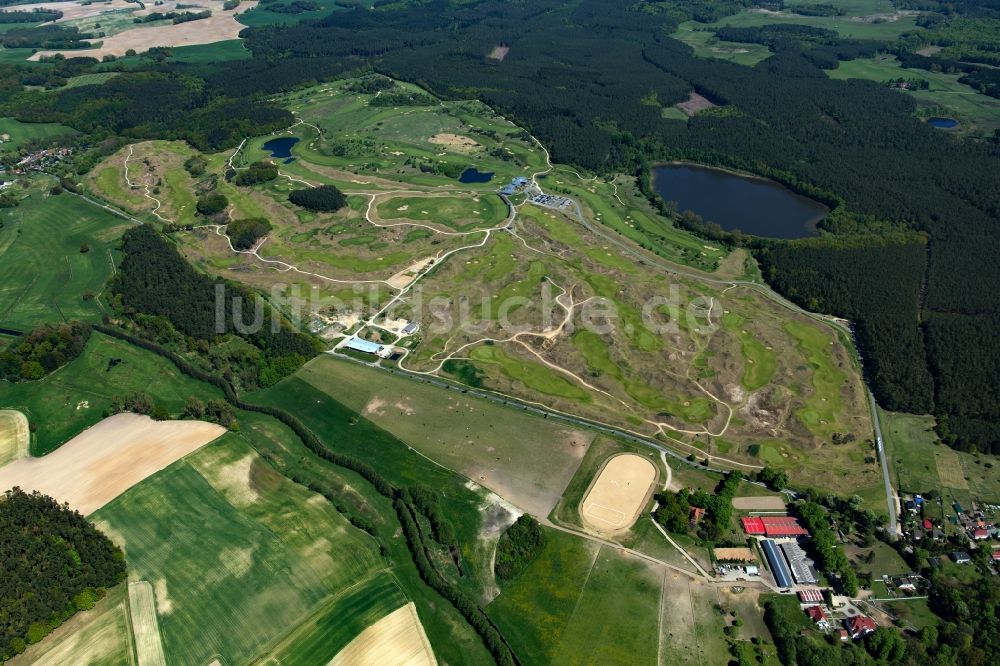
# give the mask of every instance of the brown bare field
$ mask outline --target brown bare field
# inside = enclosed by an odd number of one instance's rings
[[[0,466],[4,465],[26,456],[28,451],[30,435],[27,418],[21,412],[14,410],[0,410]]]
[[[222,435],[226,430],[217,424],[198,421],[154,421],[146,416],[124,413],[107,418],[72,439],[54,452],[42,458],[25,458],[0,468],[0,490],[18,486],[27,491],[37,490],[53,497],[86,515],[97,510],[134,485]]]
[[[367,628],[357,636],[329,662],[331,666],[360,666],[372,664],[392,664],[402,666],[432,666],[437,664],[431,646],[418,617],[414,604],[411,602],[384,617],[375,624]]]
[[[706,98],[692,91],[689,95],[689,100],[674,105],[688,116],[693,116],[700,111],[717,106]]]
[[[16,9],[20,11],[32,11],[36,9],[57,10],[63,12],[63,17],[56,22],[64,22],[99,15],[107,12],[124,10],[138,7],[138,5],[121,0],[112,0],[107,3],[94,3],[86,5],[75,2],[52,2],[18,5]]]
[[[580,513],[585,524],[592,529],[603,532],[614,532],[629,528],[635,522],[652,491],[658,476],[657,467],[643,456],[632,454],[620,454],[609,459],[604,465],[582,502]]]
[[[735,548],[715,548],[714,551],[716,559],[722,561],[733,561],[752,562],[756,561],[756,557],[751,549],[743,547],[737,547]]]
[[[786,508],[784,500],[778,496],[758,496],[754,497],[734,497],[732,501],[733,508],[738,510],[761,511],[782,511]]]
[[[451,133],[439,133],[429,138],[429,142],[436,145],[442,145],[450,149],[462,152],[467,152],[482,146],[471,138]]]
[[[130,581],[128,585],[128,592],[130,615],[135,641],[135,647],[138,666],[166,666],[166,660],[159,631],[154,591],[152,585],[146,581]]]
[[[83,56],[94,57],[99,59],[106,55],[123,56],[129,48],[141,53],[153,47],[170,47],[206,44],[238,38],[240,31],[247,27],[236,20],[236,12],[222,10],[223,1],[217,0],[204,0],[205,6],[213,12],[209,18],[173,24],[139,27],[92,41],[99,41],[102,45],[96,49],[60,51],[39,51],[28,59],[37,61],[42,57],[62,53],[68,57]],[[240,4],[240,11],[247,11],[256,6],[256,2],[246,2]]]

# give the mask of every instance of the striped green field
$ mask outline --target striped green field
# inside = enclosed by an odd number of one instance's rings
[[[407,599],[393,576],[385,572],[379,572],[372,578],[359,583],[335,598],[282,640],[266,658],[262,660],[265,664],[280,664],[284,666],[308,666],[317,662],[317,655],[335,655],[365,629],[407,603]]]
[[[341,596],[362,580],[379,581],[373,575],[386,566],[374,541],[348,523],[325,499],[286,479],[265,463],[239,435],[231,434],[126,492],[92,516],[98,526],[124,547],[131,580],[148,581],[153,587],[160,632],[168,664],[206,664],[216,660],[226,664],[246,663],[269,652],[302,622],[311,622],[314,630],[306,630],[302,639],[313,646],[309,663],[325,663],[354,636],[355,625],[338,628],[344,637],[323,636],[332,619],[323,613],[335,599],[343,599],[358,626],[368,621],[363,602]],[[373,581],[372,594],[394,608],[406,602],[398,588],[382,590]],[[373,603],[369,613],[378,615],[384,609]]]
[[[103,312],[98,299],[84,299],[84,294],[99,294],[113,271],[112,252],[128,222],[70,193],[54,196],[42,191],[33,191],[18,207],[0,210],[0,320],[0,327],[25,330],[42,323],[75,319],[98,320]],[[81,253],[84,243],[90,250]]]

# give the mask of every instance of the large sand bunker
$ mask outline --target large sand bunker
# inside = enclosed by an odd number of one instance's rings
[[[137,483],[222,435],[226,430],[217,424],[198,421],[154,421],[146,416],[126,413],[109,417],[72,439],[54,452],[42,458],[24,458],[0,468],[0,492],[18,485],[26,491],[36,490],[53,497],[86,515],[94,512]]]
[[[21,412],[13,410],[0,410],[0,466],[5,465],[27,455],[30,438],[27,418]]]
[[[140,54],[154,47],[171,47],[207,44],[238,38],[239,32],[247,27],[236,20],[237,12],[222,10],[222,0],[201,0],[198,6],[211,10],[213,14],[207,18],[175,24],[141,26],[91,41],[100,43],[99,48],[89,49],[38,51],[27,59],[37,61],[42,57],[61,53],[67,57],[85,56],[100,59],[106,55],[123,56],[131,48]],[[237,11],[241,13],[255,7],[257,2],[242,2]]]
[[[409,603],[386,616],[359,634],[329,662],[330,666],[365,666],[373,664],[390,664],[401,666],[433,666],[437,663],[429,642],[421,624],[413,603]]]
[[[581,505],[581,515],[585,524],[592,529],[602,532],[614,532],[629,528],[637,519],[652,492],[658,476],[658,471],[655,465],[645,457],[635,454],[622,454],[612,457],[607,461],[586,495]]]

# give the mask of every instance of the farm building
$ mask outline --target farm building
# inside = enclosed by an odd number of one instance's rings
[[[352,337],[345,345],[346,348],[356,351],[378,355],[384,348],[382,345],[356,337]]]
[[[787,542],[780,545],[781,550],[789,565],[794,579],[797,583],[804,584],[813,584],[818,582],[818,578],[811,564],[802,548],[795,542]]]
[[[761,544],[769,565],[779,588],[791,588],[793,585],[792,577],[787,565],[775,542],[771,540],[764,540]]]
[[[402,328],[401,333],[404,335],[411,335],[417,332],[419,328],[419,324],[415,322],[409,322]]]
[[[767,517],[747,517],[741,518],[743,529],[749,535],[765,535],[769,537],[784,537],[807,536],[808,532],[803,528],[796,518],[788,516],[769,516]]]
[[[803,602],[823,602],[824,598],[822,592],[818,589],[813,588],[811,589],[802,590],[797,593],[800,601]]]

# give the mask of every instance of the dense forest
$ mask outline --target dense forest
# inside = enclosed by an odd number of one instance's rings
[[[115,305],[147,332],[159,338],[168,336],[173,329],[188,337],[208,344],[234,334],[252,345],[256,354],[245,351],[240,355],[257,370],[257,385],[268,386],[293,372],[316,353],[317,347],[312,339],[294,329],[284,317],[247,288],[211,278],[195,270],[165,237],[147,224],[127,230],[123,238],[124,257],[111,285]],[[170,330],[156,333],[157,327]],[[188,344],[188,348],[201,348],[194,344]]]
[[[125,563],[122,551],[76,512],[48,497],[14,488],[0,497],[0,569],[0,663],[24,651],[26,645],[38,642],[77,611],[91,609],[107,589],[125,579]]]
[[[535,558],[541,550],[544,544],[544,534],[537,520],[525,514],[519,517],[501,536],[497,544],[494,569],[498,579],[507,580],[515,577],[525,569]]]
[[[91,327],[78,321],[60,324],[43,325],[13,340],[4,350],[0,351],[0,379],[12,382],[37,380],[61,367],[78,356],[84,349],[91,333]]]

